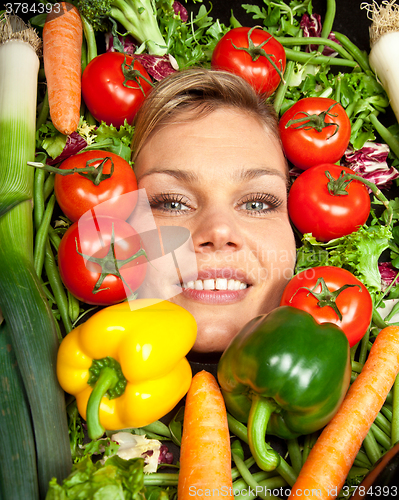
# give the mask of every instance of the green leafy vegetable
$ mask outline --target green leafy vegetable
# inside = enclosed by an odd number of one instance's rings
[[[106,461],[104,465],[99,462],[93,463],[89,456],[74,465],[73,469],[70,475],[63,481],[62,485],[58,484],[55,478],[51,480],[46,498],[46,500],[75,500],[95,498],[97,500],[141,500],[145,498],[144,493],[144,471],[143,473],[144,460],[140,458],[128,460],[124,460],[117,456],[113,456]]]
[[[375,294],[381,292],[381,278],[378,266],[378,261],[383,251],[389,247],[389,242],[392,237],[391,227],[381,225],[367,226],[366,225],[359,228],[359,230],[341,238],[332,240],[327,243],[318,242],[311,234],[305,234],[303,238],[304,245],[298,251],[298,260],[296,272],[311,267],[322,265],[328,265],[345,268],[351,272],[361,280],[368,288],[370,292]]]

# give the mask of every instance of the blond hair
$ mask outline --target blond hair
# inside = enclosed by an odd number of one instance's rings
[[[277,123],[277,117],[271,104],[266,101],[266,97],[257,93],[250,84],[240,77],[225,71],[197,68],[192,68],[174,73],[157,84],[147,97],[138,112],[134,121],[135,129],[132,146],[134,162],[141,149],[153,132],[163,126],[173,122],[176,117],[191,111],[189,119],[206,115],[222,107],[228,107],[248,113],[259,120],[264,125],[279,139]]]

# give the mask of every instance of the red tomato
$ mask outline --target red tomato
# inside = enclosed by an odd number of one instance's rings
[[[288,197],[288,211],[291,221],[302,234],[311,233],[319,241],[326,242],[354,232],[367,221],[371,206],[371,200],[366,186],[359,181],[353,180],[342,190],[348,194],[334,194],[329,192],[328,185],[330,181],[325,172],[330,172],[332,179],[338,179],[343,171],[350,174],[356,174],[351,169],[331,164],[323,164],[311,168],[305,171],[298,176],[291,187]]]
[[[240,76],[246,80],[260,93],[272,94],[276,89],[281,81],[281,77],[284,72],[286,64],[286,57],[284,47],[274,37],[264,30],[244,27],[240,27],[229,30],[219,41],[212,54],[211,65],[213,69],[225,70],[231,72]],[[253,58],[248,51],[241,48],[248,49],[251,43],[255,51]]]
[[[351,129],[350,121],[344,109],[339,103],[332,99],[320,97],[310,97],[299,100],[283,114],[279,122],[279,128],[284,150],[289,161],[297,167],[303,170],[322,163],[336,163],[343,155],[350,141]],[[289,120],[300,120],[300,122],[293,123]]]
[[[142,249],[140,236],[126,221],[112,217],[101,216],[93,218],[83,218],[71,225],[64,235],[59,246],[58,257],[59,268],[62,281],[68,290],[84,303],[107,306],[123,301],[141,285],[145,277],[147,260],[145,255],[141,255],[127,263],[122,262],[129,259]],[[107,273],[97,292],[95,288],[101,276],[101,272]],[[114,241],[114,248],[118,266],[117,270],[114,264],[111,245]],[[123,280],[118,276],[118,272],[122,276]],[[115,234],[112,240],[112,230]]]
[[[96,168],[106,159],[103,168],[103,174],[110,174],[113,163],[114,169],[111,177],[104,179],[97,185],[87,178],[78,173],[63,176],[58,174],[55,175],[54,188],[57,201],[64,214],[73,222],[77,221],[83,214],[95,207],[95,215],[108,215],[123,219],[127,219],[135,207],[137,195],[137,183],[135,174],[130,164],[114,153],[100,150],[79,153],[68,158],[61,164],[60,169],[64,170],[91,166]]]
[[[366,287],[350,272],[341,268],[330,266],[323,266],[308,269],[299,273],[292,278],[284,290],[280,305],[292,306],[310,313],[319,324],[330,322],[335,324],[341,328],[347,337],[351,347],[357,343],[365,334],[371,322],[373,307],[372,299]],[[342,321],[330,305],[321,305],[318,299],[307,290],[315,288],[314,292],[320,293],[322,288],[318,280],[323,278],[328,290],[333,293],[345,285],[355,285],[341,291],[335,299],[335,303],[342,316]]]
[[[82,76],[82,96],[90,112],[96,120],[103,121],[109,125],[113,125],[117,128],[124,124],[125,118],[130,125],[144,99],[152,88],[150,77],[142,65],[136,60],[133,67],[139,77],[135,80],[131,78],[124,83],[125,78],[122,66],[125,61],[128,66],[132,63],[133,58],[125,55],[117,52],[106,52],[92,59],[85,69]]]

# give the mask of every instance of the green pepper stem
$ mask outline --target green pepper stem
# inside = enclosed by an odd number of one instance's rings
[[[265,438],[268,422],[272,413],[274,412],[277,407],[276,403],[258,394],[253,393],[252,396],[252,402],[248,422],[248,441],[251,452],[255,459],[258,466],[263,470],[267,471],[274,470],[280,464],[280,456],[273,450],[269,449],[266,445]]]
[[[99,414],[101,401],[109,389],[113,388],[119,381],[119,376],[113,368],[108,367],[104,367],[101,372],[90,396],[87,405],[86,419],[88,430],[88,435],[91,440],[95,440],[99,438],[104,434],[105,430],[101,424]]]

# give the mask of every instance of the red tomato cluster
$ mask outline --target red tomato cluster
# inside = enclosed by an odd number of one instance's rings
[[[294,276],[285,289],[280,304],[296,307],[310,313],[318,323],[332,322],[341,328],[347,337],[351,347],[355,345],[365,334],[371,322],[373,309],[372,299],[367,289],[354,275],[345,269],[331,266],[320,266],[303,271]],[[328,294],[332,294],[346,285],[350,285],[332,298],[327,299]],[[323,288],[319,278],[323,278],[326,289],[323,297],[318,297],[314,294],[322,294]],[[328,303],[329,299],[335,305],[339,313]],[[343,319],[338,318],[340,313]]]
[[[274,37],[264,30],[244,27],[240,27],[229,30],[219,41],[213,52],[210,66],[214,69],[224,70],[239,75],[251,84],[259,93],[272,94],[278,86],[282,78],[286,65],[286,57],[284,47]]]
[[[152,88],[151,79],[141,63],[131,57],[118,52],[108,52],[95,57],[86,67],[82,76],[82,93],[84,101],[90,112],[96,120],[117,127],[123,126],[125,119],[130,124],[142,103]]]
[[[318,241],[325,242],[351,233],[355,231],[366,222],[370,212],[371,202],[366,186],[357,180],[346,181],[343,177],[344,173],[355,174],[351,169],[332,164],[323,164],[310,168],[299,175],[291,187],[288,197],[288,211],[291,221],[301,233],[311,233]]]
[[[289,161],[295,166],[303,170],[324,163],[335,163],[340,160],[348,146],[350,140],[351,130],[350,121],[343,107],[337,102],[332,99],[320,97],[310,97],[299,100],[283,114],[279,122],[279,128],[284,151]]]
[[[104,305],[111,305],[127,299],[142,283],[145,277],[147,260],[141,245],[141,240],[139,235],[130,224],[118,218],[100,215],[92,218],[83,218],[71,225],[62,238],[58,252],[58,259],[61,278],[67,289],[76,297],[87,304]]]
[[[103,161],[101,177],[97,185],[96,173],[92,175],[92,180],[78,172],[65,175],[56,175],[54,183],[55,196],[62,211],[73,223],[96,206],[96,215],[102,214],[114,216],[126,220],[134,208],[136,199],[137,183],[135,174],[130,164],[119,156],[113,153],[101,150],[82,152],[69,157],[59,166],[60,170],[79,169],[84,173],[86,167],[95,167],[97,171]],[[132,192],[131,198],[127,201],[127,196],[122,196]]]

